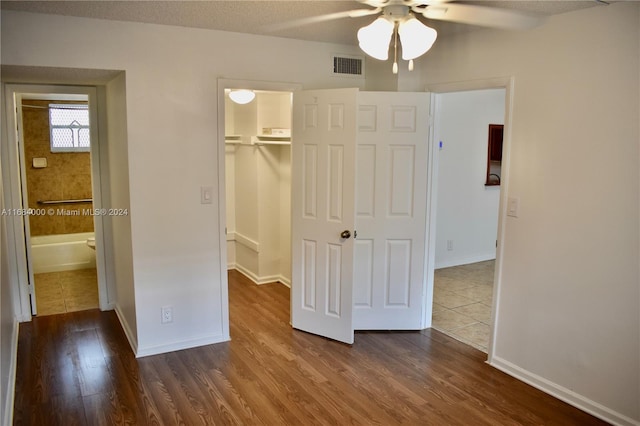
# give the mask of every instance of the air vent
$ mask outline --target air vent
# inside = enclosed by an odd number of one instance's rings
[[[364,77],[364,62],[363,57],[352,56],[342,55],[332,55],[333,63],[332,74],[335,75],[345,76],[360,77]]]

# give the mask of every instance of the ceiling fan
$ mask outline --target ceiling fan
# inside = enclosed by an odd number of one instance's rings
[[[273,31],[303,25],[348,17],[355,18],[373,15],[380,15],[370,24],[359,29],[358,38],[360,48],[367,54],[379,60],[388,60],[389,48],[393,37],[394,57],[393,72],[397,74],[398,37],[402,48],[402,59],[409,61],[409,70],[413,70],[413,60],[429,50],[437,38],[437,32],[416,18],[416,14],[430,20],[437,20],[511,30],[520,30],[532,28],[542,23],[546,17],[518,11],[456,2],[452,0],[356,0],[372,8],[357,9],[295,20],[269,27]]]

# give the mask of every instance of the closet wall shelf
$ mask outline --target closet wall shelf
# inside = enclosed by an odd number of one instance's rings
[[[278,136],[268,135],[259,135],[251,138],[251,144],[256,145],[291,145],[291,138],[289,137]]]
[[[225,136],[225,144],[230,145],[254,145],[258,146],[263,145],[291,145],[291,137],[272,136],[268,136],[260,135],[258,136],[241,136],[233,137]]]
[[[225,135],[225,144],[231,144],[229,145],[240,144],[251,144],[251,138],[247,136],[235,135]]]

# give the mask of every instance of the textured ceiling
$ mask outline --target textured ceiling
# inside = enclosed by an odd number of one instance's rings
[[[258,1],[107,1],[98,0],[90,1],[23,1],[1,0],[1,9],[115,20],[140,22],[269,35],[306,40],[348,44],[356,44],[356,32],[358,28],[372,21],[372,17],[346,18],[304,25],[277,31],[270,31],[268,27],[275,24],[294,20],[367,7],[356,1],[349,0],[335,1],[319,0],[273,1],[264,0]],[[518,1],[460,1],[467,3],[518,10],[546,15],[555,15],[599,4],[594,0],[582,1],[568,0]],[[435,28],[442,35],[453,32],[466,31],[477,28],[469,25],[455,24],[438,21],[430,21],[429,25]]]

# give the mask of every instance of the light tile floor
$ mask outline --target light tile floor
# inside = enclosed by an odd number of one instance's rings
[[[435,270],[434,278],[434,295],[432,327],[454,338],[483,351],[487,352],[490,333],[491,312],[493,300],[493,285],[495,260]]]
[[[36,308],[37,307],[37,316],[57,314],[90,309],[99,308],[99,301],[96,268],[76,270],[35,274]]]

